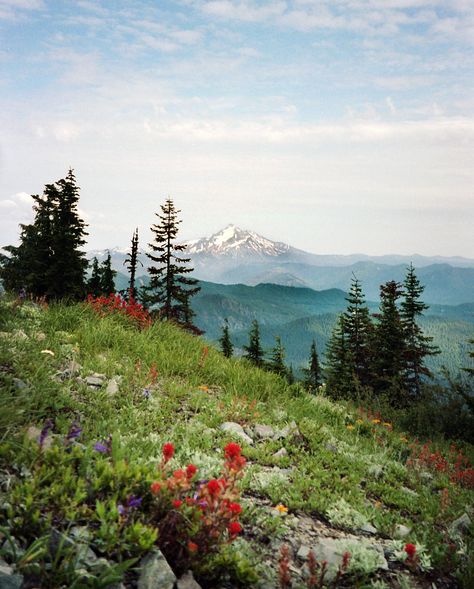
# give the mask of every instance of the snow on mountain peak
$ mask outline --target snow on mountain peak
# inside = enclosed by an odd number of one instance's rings
[[[286,253],[290,249],[288,245],[278,242],[274,242],[251,231],[245,230],[231,224],[209,237],[187,242],[187,253],[194,254],[225,255],[234,257],[257,256],[261,257],[270,256],[274,257]]]

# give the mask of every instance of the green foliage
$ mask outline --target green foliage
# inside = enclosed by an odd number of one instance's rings
[[[90,294],[96,297],[103,295],[102,285],[101,274],[98,261],[95,256],[92,261],[92,270],[90,279],[88,280],[87,287],[88,294]]]
[[[138,228],[136,228],[131,241],[131,249],[129,253],[128,253],[124,262],[128,270],[130,275],[127,296],[131,297],[136,300],[138,293],[136,288],[135,283],[137,264],[139,263],[143,265],[138,259],[138,245],[139,243]]]
[[[304,385],[309,392],[316,392],[322,384],[322,380],[321,369],[317,352],[315,339],[313,339],[311,346],[309,364],[308,368],[304,368],[303,370],[305,377],[303,381]]]
[[[223,355],[227,358],[232,357],[233,353],[233,345],[230,336],[228,319],[226,318],[222,327],[222,335],[219,341]]]
[[[245,351],[244,358],[245,358],[258,367],[262,367],[264,363],[264,352],[261,346],[260,341],[259,323],[254,319],[249,335],[249,342],[247,346],[243,346]]]
[[[101,289],[101,293],[107,296],[111,294],[115,293],[115,285],[114,278],[117,272],[113,270],[111,266],[111,257],[108,251],[107,256],[101,265],[100,272]]]
[[[273,372],[282,376],[287,375],[287,369],[284,362],[285,356],[285,351],[283,347],[281,342],[281,338],[277,336],[275,339],[275,346],[272,351],[269,362],[267,364],[268,369]]]

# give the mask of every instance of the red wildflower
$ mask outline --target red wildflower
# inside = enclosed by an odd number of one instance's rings
[[[174,500],[173,503],[173,507],[177,509],[180,508],[183,502],[180,500]]]
[[[408,558],[412,560],[413,559],[415,555],[417,550],[415,545],[410,543],[407,543],[404,548]]]
[[[208,490],[211,496],[216,496],[220,493],[221,489],[221,485],[220,485],[218,480],[213,479],[208,482],[207,487]]]
[[[152,493],[152,494],[156,495],[160,492],[161,488],[161,484],[159,482],[155,481],[150,485],[150,489]]]
[[[198,550],[198,545],[195,543],[191,541],[189,541],[187,546],[190,553],[196,553]]]
[[[162,451],[165,462],[167,462],[173,457],[175,449],[173,444],[171,443],[165,443]]]
[[[173,476],[177,479],[182,479],[186,477],[187,475],[184,470],[180,469],[173,471]]]
[[[232,522],[228,527],[229,534],[232,536],[236,536],[238,534],[242,532],[242,526],[237,522]]]
[[[241,513],[242,512],[242,508],[240,504],[236,503],[230,503],[229,506],[229,510],[233,515],[237,515]]]
[[[238,444],[234,443],[229,443],[224,449],[225,458],[230,459],[237,457],[240,457],[241,452],[241,448]]]
[[[190,479],[195,475],[197,471],[197,467],[195,465],[191,464],[189,464],[186,469],[186,475],[188,479]]]

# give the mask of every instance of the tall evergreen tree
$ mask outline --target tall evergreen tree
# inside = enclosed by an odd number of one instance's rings
[[[294,373],[293,366],[291,363],[287,371],[287,376],[288,384],[290,384],[290,385],[295,383],[295,378]]]
[[[344,326],[347,345],[351,355],[352,364],[351,371],[362,386],[368,386],[371,382],[371,340],[373,328],[368,309],[366,305],[361,286],[359,280],[353,276],[350,290],[347,299],[348,305],[344,315]]]
[[[161,213],[156,213],[160,223],[152,225],[151,229],[154,235],[154,241],[150,246],[153,253],[147,253],[148,258],[157,264],[148,268],[151,278],[150,283],[146,290],[146,300],[149,305],[158,305],[160,316],[166,320],[171,320],[188,327],[194,327],[191,322],[193,314],[189,302],[190,298],[199,291],[200,287],[196,286],[198,281],[187,276],[193,269],[186,266],[190,259],[181,257],[186,248],[185,244],[180,244],[176,242],[178,226],[181,222],[177,217],[179,210],[175,209],[172,199],[168,198],[161,208]]]
[[[281,342],[281,339],[278,335],[275,339],[275,345],[272,350],[270,359],[268,363],[268,369],[282,376],[287,374],[287,369],[284,362],[285,355],[285,351],[283,346]]]
[[[354,396],[354,392],[356,385],[352,371],[353,361],[346,337],[345,317],[341,313],[326,348],[326,364],[325,373],[327,390],[330,395],[335,398],[346,398]]]
[[[260,334],[258,320],[254,320],[249,334],[249,346],[243,346],[245,352],[244,357],[257,366],[261,367],[264,363],[264,352],[261,346],[260,339]]]
[[[91,276],[87,283],[87,287],[88,293],[95,297],[97,297],[103,294],[102,286],[101,273],[98,261],[95,256],[92,261],[92,271]]]
[[[463,370],[471,376],[474,376],[474,368],[470,367],[464,367]],[[474,349],[473,349],[469,351],[469,356],[474,362]],[[474,337],[473,339],[471,339],[467,342],[472,346],[474,346]]]
[[[73,171],[70,169],[66,177],[53,184],[47,184],[42,195],[32,195],[35,218],[31,225],[21,225],[20,246],[9,246],[5,249],[11,256],[2,258],[2,276],[8,288],[16,289],[24,287],[34,296],[44,296],[49,299],[81,299],[85,293],[85,272],[88,265],[84,252],[80,249],[85,244],[86,226],[78,212],[79,191]]]
[[[111,262],[111,256],[108,250],[107,256],[102,262],[100,270],[101,286],[102,293],[107,296],[115,293],[115,279],[116,271],[112,269]]]
[[[387,393],[391,396],[390,400],[393,405],[403,406],[406,402],[404,386],[405,351],[405,329],[398,306],[398,302],[402,294],[401,284],[395,281],[390,281],[380,287],[380,312],[375,315],[378,321],[374,332],[374,347],[376,351],[374,362],[376,375],[374,385],[374,389],[377,394]]]
[[[424,363],[425,356],[434,355],[440,353],[440,349],[432,345],[433,338],[425,336],[417,321],[428,307],[420,298],[424,290],[424,286],[422,286],[416,275],[412,264],[410,264],[404,284],[404,288],[403,299],[401,303],[401,316],[404,328],[405,336],[405,383],[411,396],[420,397],[422,376],[426,376],[430,377],[431,373]]]
[[[319,387],[322,383],[321,373],[321,369],[316,347],[316,343],[314,339],[313,339],[310,351],[310,355],[309,364],[308,368],[304,368],[303,370],[305,377],[303,383],[306,388],[311,392],[315,392]]]
[[[221,346],[221,350],[225,357],[230,358],[233,354],[233,345],[230,336],[228,319],[226,318],[222,327],[222,335],[219,341]]]
[[[138,258],[138,245],[139,243],[138,228],[136,228],[133,234],[131,244],[131,249],[129,253],[128,253],[124,262],[129,272],[130,277],[129,281],[128,296],[130,296],[136,300],[138,293],[135,284],[137,264],[143,265]]]

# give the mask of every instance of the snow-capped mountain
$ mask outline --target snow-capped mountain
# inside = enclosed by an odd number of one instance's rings
[[[272,241],[251,231],[244,230],[232,224],[211,236],[195,240],[186,243],[187,247],[186,253],[192,256],[198,255],[225,256],[242,258],[251,257],[275,257],[287,254],[293,249],[285,243]]]

